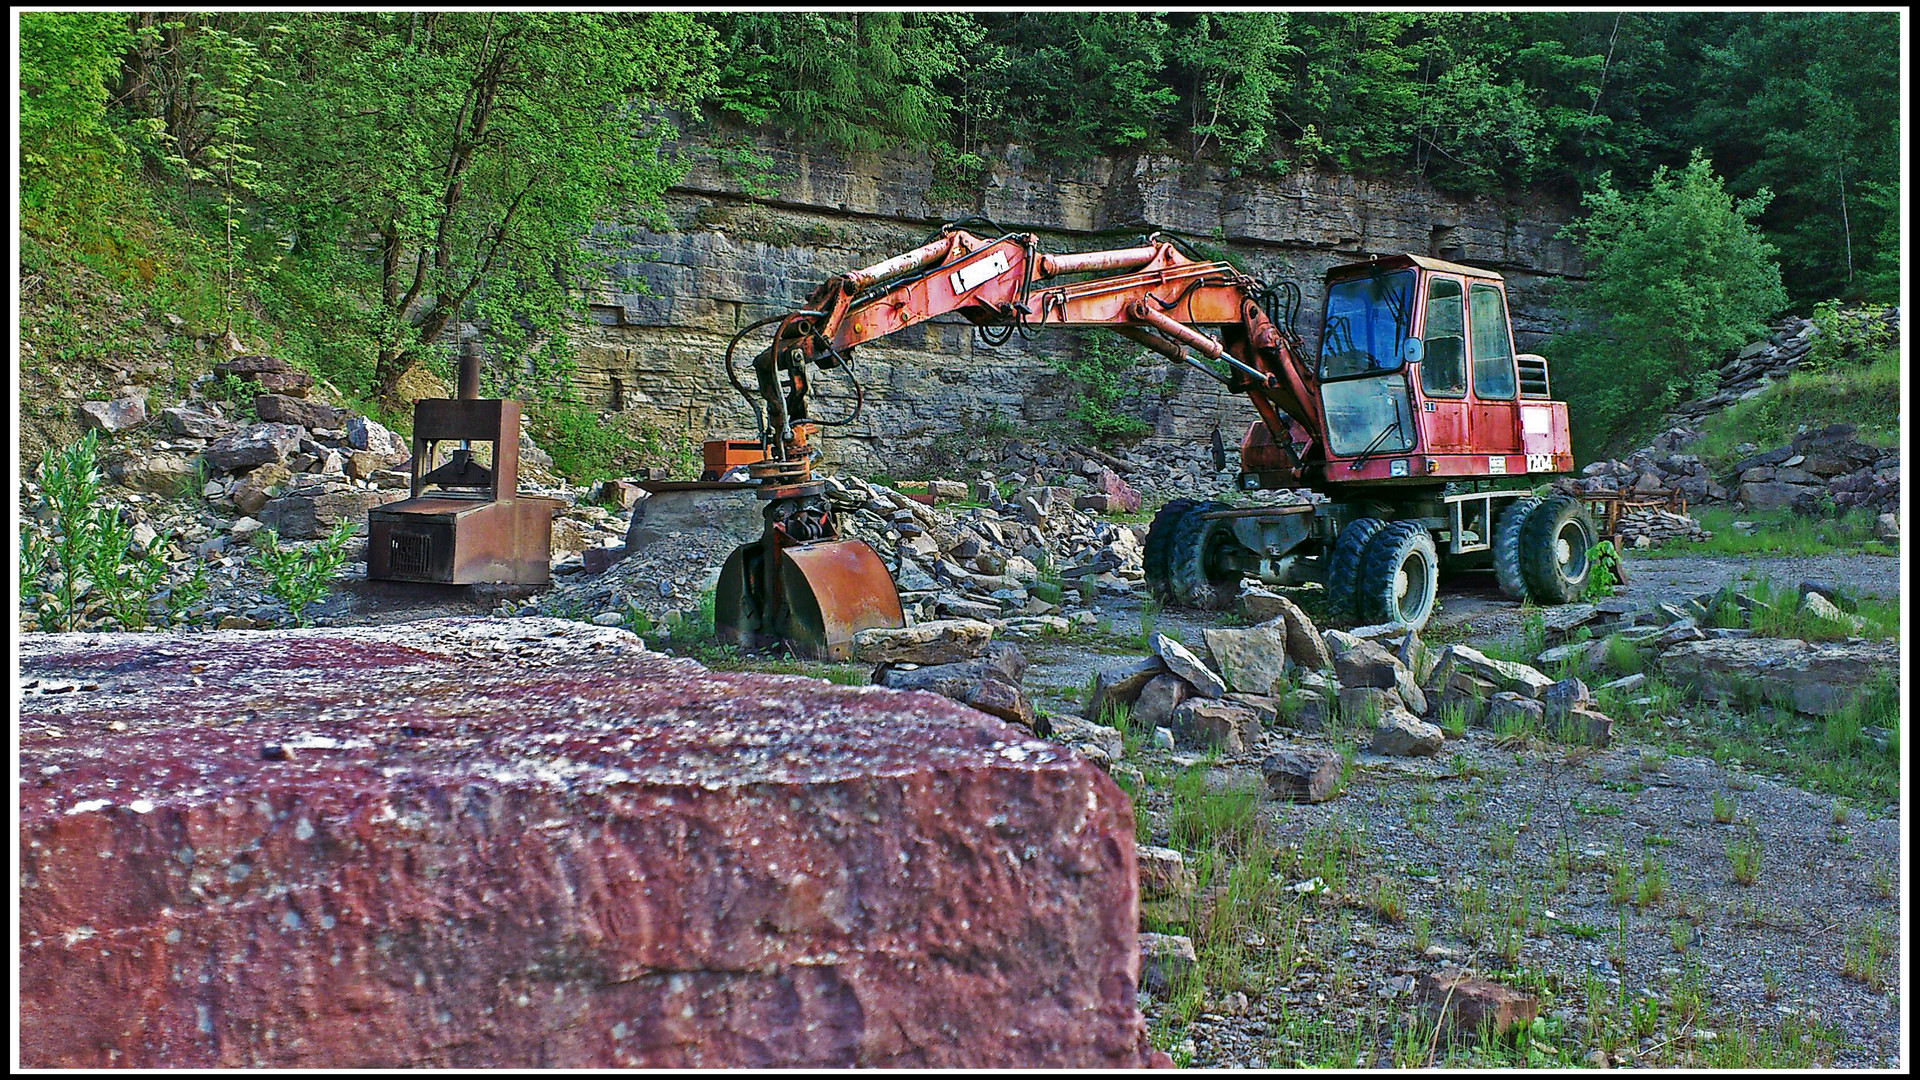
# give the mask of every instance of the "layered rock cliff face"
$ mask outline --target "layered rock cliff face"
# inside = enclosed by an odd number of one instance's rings
[[[721,363],[728,340],[741,326],[795,307],[823,279],[922,244],[941,222],[978,214],[1009,230],[1034,231],[1049,251],[1125,246],[1144,233],[1162,229],[1208,243],[1240,259],[1259,278],[1300,282],[1307,295],[1299,326],[1311,347],[1318,337],[1319,281],[1328,267],[1378,253],[1412,251],[1497,267],[1507,276],[1519,348],[1541,352],[1554,327],[1541,290],[1545,282],[1581,273],[1576,250],[1554,236],[1576,211],[1571,201],[1539,195],[1470,198],[1439,193],[1421,184],[1302,170],[1279,180],[1231,177],[1220,167],[1149,154],[1066,165],[1039,162],[1021,147],[1006,147],[977,189],[940,199],[932,163],[913,151],[842,153],[758,139],[757,149],[772,159],[778,195],[757,199],[712,162],[701,162],[667,197],[673,232],[639,232],[622,253],[620,274],[645,282],[644,291],[608,286],[580,340],[576,395],[594,407],[627,409],[698,438],[745,437],[754,427],[745,401],[729,386]],[[948,317],[861,348],[855,367],[866,398],[855,424],[832,432],[829,457],[857,467],[896,467],[936,435],[997,418],[1023,429],[1065,417],[1075,394],[1048,359],[1078,347],[1074,334],[1052,331],[996,348],[981,343],[963,321]],[[1187,368],[1170,369],[1157,359],[1141,361],[1139,414],[1152,425],[1152,443],[1196,445],[1219,424],[1231,445],[1254,415],[1248,403]],[[823,396],[850,392],[838,372],[817,383]],[[845,402],[821,401],[817,416],[842,415]],[[765,344],[759,331],[741,345],[742,360]]]

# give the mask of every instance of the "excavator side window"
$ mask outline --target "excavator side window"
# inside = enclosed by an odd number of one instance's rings
[[[1435,277],[1429,282],[1424,325],[1424,357],[1421,364],[1421,381],[1424,394],[1434,397],[1463,397],[1466,391],[1465,352],[1462,287],[1458,281]]]
[[[1507,400],[1516,397],[1516,376],[1503,297],[1499,289],[1490,285],[1473,285],[1469,295],[1473,356],[1473,385],[1476,396],[1483,400]]]

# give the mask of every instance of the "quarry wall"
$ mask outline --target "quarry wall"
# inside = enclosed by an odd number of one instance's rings
[[[1526,191],[1474,197],[1443,193],[1413,179],[1372,179],[1305,169],[1279,178],[1232,176],[1225,167],[1147,153],[1067,164],[1040,161],[1020,145],[1001,147],[978,184],[967,190],[939,182],[930,158],[910,149],[857,153],[794,145],[760,135],[753,144],[771,163],[777,195],[757,198],[707,154],[666,197],[671,231],[640,230],[620,246],[616,279],[597,296],[577,345],[576,397],[597,408],[620,411],[698,438],[747,437],[754,428],[748,405],[728,384],[721,361],[728,341],[740,326],[795,307],[821,280],[924,243],[941,222],[979,214],[1005,230],[1035,231],[1048,251],[1125,246],[1153,229],[1177,233],[1233,255],[1262,280],[1296,280],[1306,292],[1300,328],[1310,347],[1318,340],[1319,280],[1328,267],[1371,255],[1408,250],[1493,267],[1506,275],[1519,348],[1545,352],[1556,326],[1542,292],[1551,282],[1582,273],[1577,249],[1555,235],[1578,211],[1571,199]],[[1051,331],[991,348],[963,320],[950,316],[860,348],[854,367],[865,401],[855,423],[831,432],[829,459],[868,469],[896,466],[942,432],[970,433],[992,418],[1023,431],[1065,419],[1076,393],[1050,361],[1079,347],[1076,333]],[[1136,411],[1152,427],[1145,444],[1197,446],[1221,426],[1231,447],[1255,414],[1246,401],[1186,368],[1142,357]],[[851,389],[838,372],[817,380],[818,416],[842,416]],[[741,344],[742,361],[766,344],[758,332]]]

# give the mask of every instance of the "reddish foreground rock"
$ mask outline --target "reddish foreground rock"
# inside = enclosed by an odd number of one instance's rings
[[[19,1062],[30,1067],[165,1066],[1142,1066],[1150,1057],[1137,1004],[1136,867],[1130,804],[1107,776],[1073,753],[935,695],[707,669],[646,652],[624,631],[534,619],[458,619],[349,630],[33,636],[22,644]]]

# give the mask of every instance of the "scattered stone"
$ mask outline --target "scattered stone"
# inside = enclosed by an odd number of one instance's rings
[[[1439,973],[1424,975],[1417,986],[1416,997],[1434,1023],[1438,1023],[1452,1038],[1469,1039],[1476,1037],[1483,1028],[1500,1038],[1518,1035],[1538,1016],[1539,1002],[1534,995],[1514,990],[1497,983],[1473,977],[1462,971],[1446,970]]]
[[[1203,638],[1213,664],[1230,690],[1251,693],[1265,693],[1274,681],[1285,673],[1287,661],[1286,641],[1287,631],[1284,619],[1278,617],[1250,628],[1204,628]]]
[[[1575,677],[1570,677],[1555,682],[1540,692],[1539,699],[1546,719],[1551,722],[1562,718],[1572,709],[1589,703],[1592,699],[1589,689],[1583,681]]]
[[[1143,727],[1159,727],[1169,724],[1177,707],[1193,693],[1191,686],[1177,675],[1168,673],[1152,677],[1144,686],[1136,699],[1131,717],[1133,723]]]
[[[1151,641],[1153,652],[1165,662],[1172,673],[1187,682],[1194,692],[1204,697],[1219,698],[1227,692],[1227,684],[1210,670],[1189,650],[1177,640],[1163,633],[1155,633]]]
[[[1539,701],[1511,691],[1501,691],[1494,694],[1488,704],[1485,720],[1486,726],[1499,729],[1517,725],[1529,725],[1537,729],[1545,723],[1546,709]]]
[[[163,451],[146,454],[137,454],[117,460],[107,467],[108,475],[121,486],[136,491],[165,496],[177,495],[184,486],[197,476],[197,470],[192,460],[183,455]]]
[[[115,433],[143,424],[147,417],[144,397],[130,396],[107,401],[85,401],[79,407],[80,418],[86,428]]]
[[[263,421],[284,423],[309,428],[338,428],[347,416],[346,411],[317,401],[274,394],[261,394],[254,397],[253,404],[256,415]]]
[[[1529,697],[1535,697],[1555,680],[1530,666],[1491,658],[1477,650],[1460,644],[1446,646],[1439,661],[1439,667],[1446,667],[1450,660],[1452,665],[1496,685],[1499,689],[1511,690]]]
[[[1422,720],[1404,709],[1390,709],[1384,713],[1375,729],[1369,750],[1374,753],[1398,756],[1431,756],[1440,750],[1444,742],[1444,732],[1437,726]]]
[[[1195,873],[1185,865],[1184,857],[1179,851],[1169,848],[1136,844],[1136,860],[1139,870],[1141,895],[1143,899],[1157,899],[1174,896],[1187,897],[1194,893],[1196,886]]]
[[[1789,700],[1797,712],[1814,716],[1830,715],[1843,709],[1880,675],[1899,671],[1899,650],[1896,642],[1858,640],[1812,643],[1795,639],[1752,637],[1681,642],[1663,653],[1658,659],[1659,672],[1669,681],[1693,686],[1706,700],[1733,700],[1756,683],[1777,698]]]
[[[392,465],[411,457],[412,449],[408,441],[387,429],[377,421],[364,416],[352,415],[347,418],[344,430],[348,448],[373,453],[382,465]]]
[[[1406,703],[1393,688],[1357,686],[1341,688],[1338,692],[1339,715],[1346,721],[1359,721],[1369,717],[1381,717],[1393,711],[1405,711]]]
[[[374,508],[405,496],[402,492],[384,492],[346,487],[298,488],[266,501],[260,512],[261,521],[274,529],[282,539],[319,539],[329,534],[343,518],[359,527],[364,530],[367,513]]]
[[[164,408],[161,415],[165,425],[172,434],[198,438],[215,439],[225,434],[231,429],[231,425],[214,412],[183,404]]]
[[[1124,666],[1104,670],[1096,674],[1093,690],[1083,713],[1086,719],[1097,722],[1109,708],[1119,706],[1131,707],[1149,681],[1169,669],[1158,655],[1149,655]]]
[[[1154,995],[1165,997],[1191,973],[1198,968],[1197,954],[1191,939],[1184,936],[1142,932],[1137,936],[1140,950],[1141,988]]]
[[[1235,755],[1258,745],[1263,735],[1257,714],[1250,708],[1228,700],[1195,697],[1184,701],[1173,711],[1172,725],[1177,745],[1205,748],[1219,748]]]
[[[1629,694],[1640,689],[1646,683],[1646,674],[1637,672],[1601,685],[1598,689],[1617,695]]]
[[[1262,771],[1269,791],[1278,798],[1296,802],[1321,803],[1330,800],[1337,792],[1343,762],[1340,755],[1330,750],[1314,747],[1287,747],[1267,756],[1262,763]]]
[[[1276,606],[1286,625],[1287,654],[1295,663],[1309,671],[1327,670],[1333,667],[1332,658],[1324,641],[1311,619],[1291,600],[1285,597],[1275,597],[1279,602]]]
[[[942,664],[973,658],[984,652],[993,634],[992,624],[966,619],[945,619],[926,622],[903,628],[872,628],[860,631],[854,637],[854,655],[861,663],[899,663]]]
[[[1878,515],[1874,528],[1874,537],[1884,543],[1895,545],[1899,543],[1901,533],[1898,515],[1894,513],[1889,512]]]
[[[201,455],[209,467],[218,472],[244,472],[270,462],[281,463],[295,450],[304,432],[296,426],[277,423],[262,423],[248,426],[211,444]]]
[[[270,490],[290,479],[291,473],[287,467],[279,463],[269,462],[251,470],[235,485],[229,494],[239,512],[248,515],[259,515],[270,498]]]

